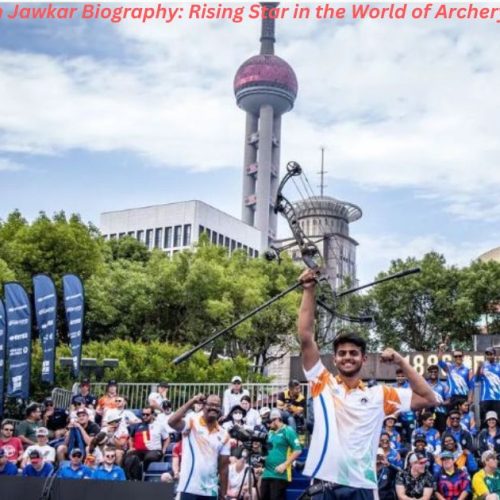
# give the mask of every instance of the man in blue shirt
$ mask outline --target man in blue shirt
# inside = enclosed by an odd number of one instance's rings
[[[83,452],[78,448],[74,448],[70,454],[70,463],[60,468],[57,475],[58,478],[67,479],[87,479],[92,477],[93,471],[89,468],[82,464]]]
[[[22,477],[47,477],[53,474],[54,469],[52,465],[48,462],[44,462],[40,452],[37,450],[32,450],[29,454],[29,458],[30,462],[24,468],[22,472]]]
[[[17,468],[15,464],[8,461],[3,448],[0,448],[0,476],[4,475],[9,476],[13,476],[17,475]]]
[[[473,388],[472,374],[471,370],[463,364],[463,353],[460,349],[453,352],[454,363],[443,361],[443,354],[446,348],[446,344],[440,344],[438,351],[438,365],[444,370],[447,375],[447,379],[449,391],[449,407],[454,408],[461,404],[464,401],[472,402],[472,386]]]
[[[485,422],[485,416],[488,411],[494,411],[500,416],[500,364],[496,360],[496,352],[494,348],[490,347],[485,350],[485,359],[484,363],[479,364],[476,374],[476,381],[481,382],[480,409],[480,415],[481,423]]]
[[[400,412],[398,419],[401,426],[401,436],[405,444],[406,443],[410,443],[412,434],[416,426],[416,414],[412,411],[405,412]],[[409,382],[404,374],[403,370],[398,368],[396,371],[396,382],[393,387],[400,388],[410,388]]]
[[[102,464],[93,472],[92,479],[116,481],[121,480],[126,480],[125,474],[123,469],[119,466],[115,464],[116,456],[116,451],[111,448],[106,448],[104,452],[104,459]]]
[[[432,390],[441,397],[442,401],[445,401],[448,397],[448,386],[439,380],[439,369],[438,365],[430,365],[428,368],[428,377],[427,381]],[[443,405],[434,408],[435,420],[435,427],[441,435],[446,428],[447,414],[447,408]]]

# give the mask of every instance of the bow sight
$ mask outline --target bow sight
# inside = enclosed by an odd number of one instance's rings
[[[292,161],[287,164],[287,172],[279,184],[274,209],[274,213],[280,213],[287,221],[293,236],[294,241],[290,244],[279,247],[273,245],[263,254],[267,260],[280,260],[280,253],[295,246],[299,249],[302,259],[306,266],[317,271],[318,276],[317,281],[329,283],[322,269],[321,262],[321,253],[316,244],[329,236],[324,236],[314,241],[306,235],[300,226],[294,206],[283,194],[283,188],[291,178],[302,174],[302,169],[297,162]],[[337,293],[328,285],[331,300],[327,303],[325,297],[317,298],[317,304],[331,314],[332,319],[337,318],[346,321],[358,323],[369,323],[374,320],[370,317],[355,317],[338,313],[336,309],[336,303],[338,299],[361,290],[384,282],[420,272],[420,268],[415,268],[396,273],[360,286],[348,289]],[[236,327],[270,305],[301,286],[301,282],[298,281],[286,289],[237,320],[233,323],[210,337],[190,350],[174,359],[172,363],[177,364],[187,359],[200,349]]]

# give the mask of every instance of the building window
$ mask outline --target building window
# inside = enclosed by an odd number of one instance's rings
[[[229,249],[230,247],[230,239],[229,237],[225,237],[224,240],[224,246]]]
[[[223,246],[224,244],[224,236],[221,234],[219,234],[218,239],[218,244],[219,246]]]
[[[205,231],[207,235],[209,243],[211,240],[211,230],[207,228],[206,227]]]
[[[191,243],[191,224],[185,224],[183,230],[183,246],[189,246]]]
[[[182,225],[179,225],[174,227],[174,237],[173,246],[175,247],[179,247],[181,246],[182,238]]]
[[[211,240],[212,244],[216,245],[217,243],[218,233],[216,231],[212,231],[212,236]]]
[[[137,237],[136,235],[137,241],[142,242],[144,241],[144,230],[138,230],[137,233]]]
[[[120,232],[118,238],[121,239],[127,234],[124,232]]]
[[[153,240],[153,229],[147,229],[146,232],[145,244],[147,248],[151,248],[152,242],[153,244],[152,238]]]
[[[135,231],[128,231],[127,235],[131,237],[135,237]]]
[[[236,248],[236,241],[233,239],[231,239],[231,251],[234,251]]]
[[[161,248],[162,236],[162,228],[156,228],[155,231],[154,247],[157,248]]]
[[[259,257],[259,253],[256,249],[254,252],[254,257],[257,258]]]
[[[164,238],[164,248],[171,248],[172,246],[172,227],[165,227]]]
[[[240,242],[237,243],[237,248],[240,249],[242,248],[242,243]]]
[[[248,247],[245,245],[243,245],[243,249],[245,253],[248,253]]]
[[[203,225],[199,225],[199,238],[202,235],[205,230],[204,226]]]
[[[112,239],[116,239],[116,234],[114,233],[112,234],[110,234],[109,238]]]

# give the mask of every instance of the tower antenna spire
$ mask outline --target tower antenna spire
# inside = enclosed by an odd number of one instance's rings
[[[275,20],[271,19],[267,16],[263,16],[262,19],[260,43],[261,41],[260,54],[263,55],[274,55],[275,31]],[[261,2],[261,6],[270,9],[277,7],[279,4],[279,2]]]
[[[320,176],[320,186],[319,184],[320,190],[320,194],[323,198],[324,193],[324,189],[326,186],[324,182],[324,176],[327,171],[325,171],[324,166],[324,160],[325,146],[321,146],[320,148],[321,152],[321,168],[320,172],[318,172]]]

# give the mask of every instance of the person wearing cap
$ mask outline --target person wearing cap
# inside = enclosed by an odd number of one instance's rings
[[[242,381],[241,377],[236,375],[232,377],[231,382],[231,386],[224,391],[222,408],[223,406],[223,415],[226,416],[228,415],[232,407],[240,404],[241,398],[242,396],[246,395],[250,396],[248,390],[242,388]]]
[[[88,446],[92,438],[98,434],[100,430],[99,425],[90,420],[89,412],[93,410],[85,408],[83,405],[77,405],[74,417],[72,416],[67,427],[68,431],[65,437],[64,443],[57,447],[57,456],[59,461],[65,460],[74,447],[84,451],[87,445]]]
[[[48,462],[45,462],[41,454],[38,450],[34,449],[29,453],[29,463],[23,468],[22,473],[22,477],[47,477],[53,474],[54,468],[52,464]]]
[[[479,500],[498,500],[500,497],[500,472],[498,469],[498,463],[497,454],[491,450],[487,450],[481,454],[481,461],[484,467],[474,475],[472,480],[473,498]]]
[[[413,453],[409,460],[409,470],[399,471],[396,477],[396,492],[398,500],[406,500],[410,498],[415,498],[425,500],[430,500],[433,494],[435,486],[434,478],[430,472],[426,470],[428,462],[426,456],[418,453]]]
[[[261,420],[261,424],[255,429],[261,432],[268,432],[270,428],[270,416],[271,410],[268,406],[264,406],[260,408],[259,412],[259,416]]]
[[[232,407],[228,415],[220,422],[225,430],[229,432],[233,427],[244,427],[244,420],[246,416],[246,412],[241,405],[237,405]]]
[[[296,459],[300,456],[302,450],[299,439],[295,430],[283,422],[282,412],[278,408],[274,408],[270,414],[270,429],[267,439],[269,446],[268,454],[265,459],[264,468],[261,481],[261,498],[272,500],[285,500],[288,484],[291,479],[291,466]]]
[[[459,444],[464,448],[470,451],[474,451],[474,445],[472,435],[460,424],[461,416],[459,409],[452,409],[448,414],[448,419],[449,425],[443,434],[442,439],[443,439],[445,435],[452,435]]]
[[[129,434],[127,426],[122,424],[122,420],[118,411],[114,409],[110,409],[106,414],[104,421],[104,425],[101,430],[107,435],[106,445],[115,448],[116,464],[121,465],[125,451],[127,448]]]
[[[449,389],[448,393],[449,401],[449,407],[453,408],[457,406],[463,401],[467,400],[472,403],[473,390],[474,386],[473,374],[471,370],[463,364],[463,350],[457,350],[453,351],[453,356],[454,362],[444,361],[443,356],[447,346],[443,342],[438,349],[438,366],[443,369],[447,376],[447,384]]]
[[[496,358],[496,350],[492,347],[488,347],[485,351],[485,361],[479,364],[476,373],[475,380],[481,384],[480,401],[480,414],[481,422],[483,422],[488,411],[495,411],[499,416],[500,412],[500,364]]]
[[[95,410],[97,403],[97,398],[91,394],[90,389],[90,381],[88,378],[84,378],[81,382],[79,388],[78,393],[72,396],[71,403],[71,410],[76,410],[75,405],[76,397],[79,401],[83,401],[83,403],[86,408]]]
[[[377,490],[376,456],[382,424],[385,417],[398,411],[403,412],[436,406],[438,402],[434,392],[404,357],[392,349],[385,349],[380,356],[381,362],[393,364],[402,369],[409,383],[410,388],[396,388],[381,384],[369,388],[362,382],[361,371],[367,360],[365,340],[354,332],[345,332],[335,338],[333,344],[333,362],[338,372],[336,377],[323,365],[315,338],[316,286],[317,270],[307,269],[300,275],[303,291],[298,320],[298,331],[304,372],[310,384],[310,392],[313,398],[315,423],[303,475],[313,476],[325,484],[324,499],[350,498],[350,500],[375,498]]]
[[[383,450],[384,456],[387,462],[398,468],[401,468],[403,464],[401,457],[397,450],[392,447],[389,434],[383,431],[380,436],[379,443],[379,448]]]
[[[8,460],[8,459],[5,453],[4,449],[0,448],[0,476],[16,476],[18,471],[16,465]]]
[[[427,447],[427,441],[425,435],[421,434],[417,434],[414,439],[413,450],[409,452],[406,456],[405,461],[405,469],[408,466],[410,458],[412,454],[419,453],[427,458],[428,462],[427,469],[432,473],[434,470],[435,459],[433,453],[431,453]]]
[[[12,420],[4,420],[1,425],[0,446],[0,450],[3,450],[8,461],[16,465],[21,461],[24,450],[23,444],[19,438],[14,436],[15,426]]]
[[[165,429],[167,433],[171,434],[171,439],[173,434],[177,432],[168,425],[168,420],[172,414],[172,403],[168,400],[164,400],[161,405],[162,413],[156,416],[156,421],[160,425]]]
[[[35,450],[39,452],[44,461],[53,464],[55,461],[56,456],[54,448],[48,444],[49,432],[47,428],[43,427],[39,427],[36,431],[36,438],[37,444],[29,446],[24,453],[22,462],[21,467],[26,466],[29,461],[30,453]]]
[[[63,408],[56,408],[54,405],[54,401],[49,397],[44,399],[42,407],[42,418],[43,424],[49,431],[49,436],[56,439],[64,436],[67,422],[69,416],[69,412]]]
[[[497,413],[493,411],[486,412],[485,420],[486,428],[482,429],[479,434],[477,439],[478,445],[478,451],[482,453],[488,450],[492,450],[496,452],[496,453],[500,453],[500,429],[498,423],[498,417]]]
[[[427,449],[433,453],[439,453],[441,450],[441,444],[440,433],[434,428],[435,416],[432,412],[424,411],[420,416],[421,426],[416,428],[412,435],[412,444],[414,444],[415,435],[422,434],[425,436],[427,444]]]
[[[427,382],[431,388],[439,397],[444,403],[433,408],[427,409],[433,411],[435,415],[435,427],[441,435],[446,428],[447,412],[446,404],[447,402],[449,389],[447,384],[443,382],[439,379],[439,367],[436,363],[428,367],[427,371],[428,375]]]
[[[297,430],[297,422],[301,426],[303,426],[306,400],[302,391],[300,383],[298,380],[291,380],[288,385],[287,389],[279,393],[277,400],[276,407],[281,410],[284,421],[295,430]]]
[[[468,474],[465,470],[456,468],[453,453],[445,450],[440,453],[441,465],[441,471],[437,479],[437,488],[435,494],[437,500],[466,500],[472,491],[470,478]]]
[[[84,452],[78,448],[74,448],[70,453],[70,463],[61,467],[60,468],[57,473],[57,477],[61,479],[88,479],[92,477],[93,472],[90,468],[83,464]]]
[[[252,408],[250,396],[244,395],[240,401],[240,405],[246,413],[244,420],[244,427],[250,430],[254,430],[256,426],[260,426],[262,422],[259,412],[254,408]]]
[[[43,425],[42,424],[41,416],[42,414],[40,406],[35,403],[29,405],[26,409],[26,418],[17,425],[16,430],[16,435],[21,441],[25,447],[36,444],[36,430]]]
[[[382,432],[384,432],[388,434],[390,438],[391,446],[399,452],[403,447],[401,441],[401,437],[398,431],[396,430],[395,425],[397,421],[397,416],[393,414],[386,416],[383,422]]]
[[[71,407],[70,416],[69,414],[70,421],[76,419],[77,415],[77,412],[81,411],[82,409],[85,410],[88,415],[91,422],[95,422],[95,417],[96,413],[95,409],[91,406],[87,406],[85,401],[86,401],[84,397],[78,395],[73,397]]]
[[[168,382],[164,382],[159,383],[157,387],[157,391],[151,392],[148,397],[148,405],[154,408],[157,413],[162,413],[162,406],[163,401],[168,400],[168,394],[169,386]]]

